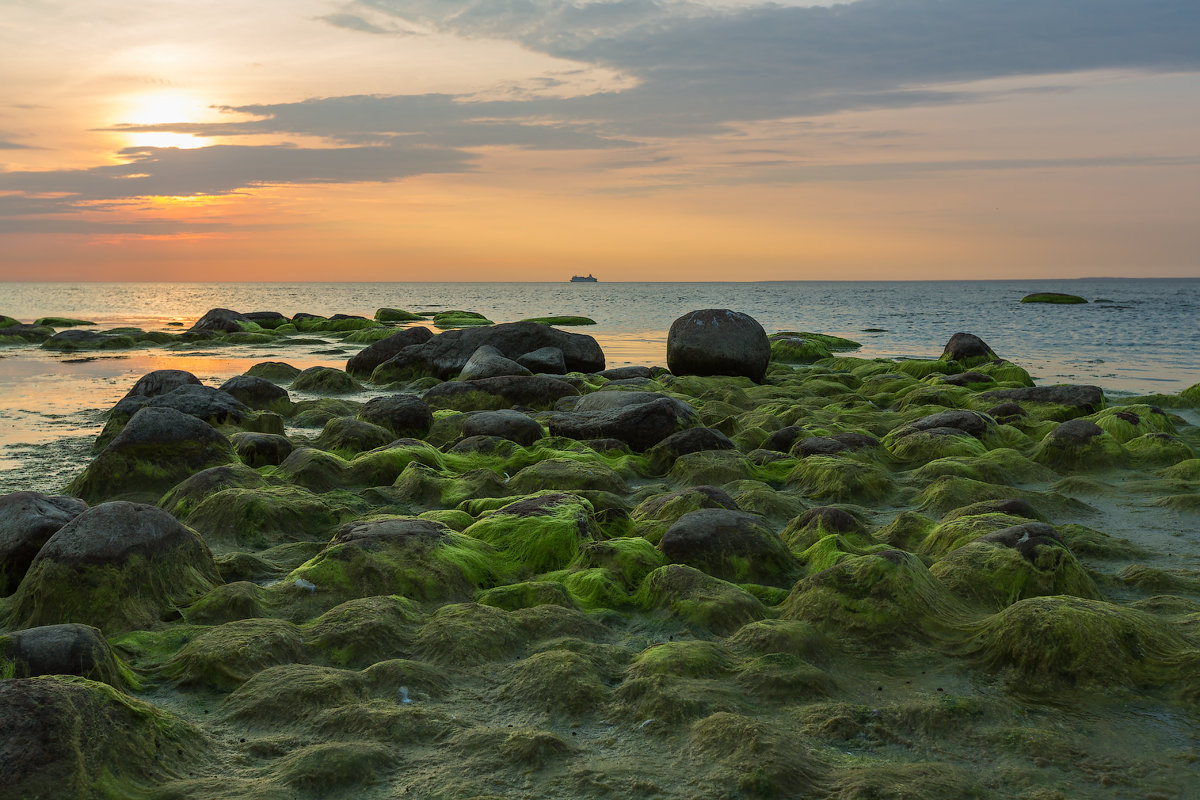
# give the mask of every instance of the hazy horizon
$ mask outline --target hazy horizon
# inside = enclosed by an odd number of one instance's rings
[[[1200,9],[1193,0],[948,1],[566,0],[314,0],[148,4],[108,0],[81,7],[62,0],[32,0],[6,7],[0,40],[0,281],[328,281],[332,275],[357,281],[555,282],[590,271],[603,281],[984,280],[1200,276],[1200,47]]]

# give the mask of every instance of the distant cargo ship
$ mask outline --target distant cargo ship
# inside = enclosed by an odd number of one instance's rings
[[[597,282],[597,280],[594,276],[589,273],[587,276],[572,276],[569,282]]]

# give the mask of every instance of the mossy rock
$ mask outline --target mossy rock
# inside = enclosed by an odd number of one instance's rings
[[[709,630],[718,634],[727,634],[749,622],[766,616],[766,610],[759,600],[740,587],[713,577],[687,565],[673,564],[656,569],[647,575],[634,598],[636,603],[649,610],[665,611],[672,617],[690,626]]]
[[[471,536],[455,532],[431,520],[394,516],[371,516],[343,525],[319,554],[293,571],[287,580],[294,582],[304,581],[313,586],[312,592],[344,599],[382,595],[399,595],[418,601],[466,599],[474,597],[479,588],[499,583],[502,560],[490,545]]]
[[[441,329],[491,325],[495,324],[483,315],[475,312],[456,310],[434,313],[432,320],[434,326]]]
[[[337,417],[326,422],[321,434],[314,442],[314,447],[334,453],[346,459],[351,459],[363,452],[385,446],[396,438],[391,431],[380,426],[351,417]]]
[[[247,548],[260,550],[287,542],[324,540],[347,512],[308,490],[295,486],[269,486],[249,489],[234,488],[221,490],[208,496],[192,509],[185,519],[186,524],[198,531],[212,548],[224,551]]]
[[[581,316],[560,315],[556,316],[548,316],[528,318],[523,320],[525,322],[533,322],[547,325],[558,326],[584,326],[597,324],[593,319]]]
[[[510,665],[500,676],[499,698],[504,702],[514,703],[523,711],[530,708],[544,709],[552,714],[567,715],[573,720],[601,711],[612,692],[606,684],[606,677],[586,655],[563,649],[552,649],[531,655]]]
[[[15,593],[9,611],[12,625],[23,628],[76,621],[97,627],[109,634],[153,626],[221,582],[210,552],[200,536],[158,508],[123,502],[113,502],[91,507],[66,524],[43,545]]]
[[[1129,455],[1117,439],[1095,423],[1086,419],[1073,419],[1059,424],[1044,438],[1032,455],[1033,460],[1059,472],[1097,471],[1122,465],[1128,461]]]
[[[398,760],[392,749],[380,744],[367,742],[327,742],[299,748],[280,758],[273,766],[273,782],[302,793],[306,796],[323,797],[354,791],[359,792],[384,779],[384,774],[394,769]]]
[[[828,358],[832,355],[831,349],[819,340],[800,336],[776,336],[771,338],[770,348],[772,361],[784,363],[809,364]]]
[[[237,458],[229,441],[214,428],[201,420],[170,408],[148,408],[137,411],[121,431],[67,487],[67,493],[94,503],[119,497],[127,497],[157,502],[163,493],[193,474],[205,469],[235,462]]]
[[[577,495],[557,492],[543,492],[509,503],[475,523],[464,531],[465,536],[473,537],[492,546],[509,562],[519,568],[535,574],[566,567],[576,556],[582,543],[596,538],[597,532],[591,504]]]
[[[1067,595],[1099,600],[1099,594],[1093,581],[1053,528],[1043,523],[1031,522],[996,531],[952,551],[930,567],[930,573],[952,593],[970,603],[992,610],[1003,608],[1019,600],[1038,596]]]
[[[305,640],[309,648],[318,652],[330,663],[339,667],[365,667],[390,658],[411,653],[417,630],[424,620],[414,600],[394,595],[380,595],[349,600],[331,609],[304,627]]]
[[[1168,684],[1182,679],[1180,656],[1188,646],[1166,623],[1147,613],[1097,600],[1063,596],[1024,599],[986,619],[979,627],[968,649],[980,663],[1004,676],[1012,690],[1025,694],[1055,693],[1070,687],[1131,688]]]
[[[1051,292],[1041,292],[1029,294],[1023,297],[1020,302],[1025,303],[1064,304],[1085,304],[1088,302],[1085,298],[1071,294]]]
[[[299,629],[289,622],[275,619],[244,619],[226,623],[204,631],[185,643],[181,649],[163,665],[162,674],[181,686],[194,686],[230,692],[267,667],[304,660],[303,640]]]
[[[348,374],[342,370],[330,367],[316,366],[304,370],[295,377],[291,385],[291,390],[333,395],[346,394],[362,391],[362,387]]]
[[[565,587],[560,583],[545,580],[521,582],[502,586],[480,592],[476,598],[478,604],[493,606],[511,611],[546,604],[552,604],[570,608],[575,607],[575,603]]]
[[[425,466],[440,474],[446,467],[446,459],[437,449],[422,441],[413,439],[397,439],[382,447],[359,454],[350,461],[338,479],[350,485],[363,486],[390,486],[414,463]]]
[[[935,558],[939,558],[961,547],[974,542],[983,537],[1028,522],[1027,518],[1002,511],[990,511],[982,510],[975,514],[951,512],[942,522],[931,527],[926,536],[911,550]],[[988,504],[980,503],[973,506],[979,508]],[[966,507],[957,511],[967,511],[970,507]]]
[[[834,647],[833,640],[811,624],[802,620],[769,618],[748,623],[737,630],[724,641],[732,651],[745,656],[786,655],[808,662],[821,664],[827,662]]]
[[[736,660],[730,651],[718,643],[704,640],[681,640],[662,643],[649,647],[636,656],[626,672],[626,678],[639,678],[660,675],[671,675],[696,678],[726,678],[734,672]]]
[[[693,486],[718,485],[734,481],[751,479],[754,473],[749,462],[744,455],[733,450],[707,450],[680,455],[675,459],[667,478],[677,484]]]
[[[300,369],[284,362],[267,361],[258,363],[250,367],[244,374],[265,379],[277,383],[288,383],[301,373]]]
[[[1125,448],[1134,464],[1140,466],[1162,467],[1192,460],[1196,457],[1194,449],[1178,437],[1167,433],[1148,433],[1125,442]]]
[[[4,678],[28,678],[46,675],[72,675],[106,683],[118,689],[140,688],[140,682],[114,653],[100,631],[95,627],[74,623],[67,623],[30,628],[0,635],[0,675]]]
[[[190,623],[200,625],[219,625],[232,621],[270,616],[271,611],[266,592],[257,584],[244,580],[238,580],[218,586],[206,594],[185,610],[184,616]]]
[[[871,648],[887,647],[913,639],[920,640],[937,636],[961,617],[961,606],[933,576],[917,556],[897,550],[886,551],[846,558],[830,568],[798,581],[782,608],[782,618],[806,621],[838,639],[851,639]]]
[[[14,798],[81,798],[146,797],[182,773],[205,769],[213,757],[213,742],[197,728],[170,713],[148,703],[129,697],[108,684],[75,677],[54,676],[0,681],[0,741],[4,742],[5,760],[2,768],[5,795]]]
[[[97,324],[92,321],[61,317],[43,317],[36,320],[32,325],[43,326],[48,326],[57,328],[64,327],[92,326]]]
[[[322,493],[349,485],[350,464],[344,458],[315,448],[301,447],[296,449],[272,472],[273,476],[314,492]]]
[[[569,458],[548,458],[519,471],[510,479],[509,484],[514,490],[521,492],[531,492],[543,489],[552,490],[599,490],[621,495],[629,493],[629,487],[620,475],[600,461],[580,461]]]
[[[416,643],[417,652],[431,661],[452,666],[473,665],[501,660],[514,654],[526,643],[526,637],[514,613],[496,607],[469,603],[442,606],[434,612],[419,632]]]
[[[414,508],[431,509],[453,507],[468,501],[489,498],[509,498],[513,493],[500,474],[490,469],[484,468],[469,471],[457,476],[444,474],[424,464],[413,461],[396,480],[394,486],[396,495]]]
[[[718,776],[735,785],[749,797],[779,797],[818,796],[823,790],[826,767],[823,761],[815,756],[803,737],[780,726],[744,715],[721,711],[693,723],[689,733],[689,751],[704,763],[720,765],[710,772],[710,776]]]
[[[419,321],[425,319],[420,315],[405,310],[387,307],[383,307],[376,310],[375,314],[373,315],[375,320],[381,322],[396,322]]]
[[[814,499],[835,502],[871,502],[883,500],[894,491],[894,483],[889,473],[876,463],[842,456],[822,456],[816,455],[803,458],[787,478],[788,483]]]
[[[784,541],[759,518],[745,512],[722,509],[701,509],[684,515],[666,531],[658,546],[669,562],[687,564],[717,578],[739,584],[750,583],[791,587],[799,566]]]
[[[657,545],[666,530],[685,514],[703,508],[724,508],[734,510],[740,510],[738,505],[729,494],[714,486],[698,486],[692,488],[658,494],[647,499],[634,508],[630,516],[637,534]]]

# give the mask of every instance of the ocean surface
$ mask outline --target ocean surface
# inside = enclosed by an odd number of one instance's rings
[[[123,326],[178,332],[212,308],[293,313],[371,315],[382,306],[418,311],[458,309],[480,312],[497,323],[552,314],[586,315],[597,325],[571,329],[594,336],[604,348],[609,366],[665,364],[666,337],[672,321],[692,309],[731,308],[754,316],[768,331],[793,330],[833,334],[861,341],[860,357],[938,357],[950,335],[962,330],[982,337],[997,354],[1025,367],[1039,383],[1091,383],[1117,394],[1175,393],[1200,381],[1200,279],[1086,279],[1035,281],[663,283],[192,283],[0,283],[0,313],[28,323],[41,316],[75,317],[98,322],[95,330]],[[341,367],[359,347],[316,335],[305,345],[194,346],[179,350],[159,347],[95,354],[59,354],[33,346],[0,346],[0,493],[21,488],[53,489],[84,464],[91,438],[103,425],[103,414],[144,372],[166,368],[188,369],[206,383],[217,385],[262,360],[283,360],[302,368],[318,364]],[[1065,292],[1088,298],[1087,305],[1020,304],[1023,295],[1043,291]]]

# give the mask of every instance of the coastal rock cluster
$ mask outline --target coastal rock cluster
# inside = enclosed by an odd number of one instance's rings
[[[594,797],[1062,798],[1183,796],[1194,783],[1200,691],[1200,571],[1171,567],[1166,555],[1103,530],[1105,491],[1121,485],[1195,537],[1200,483],[1199,393],[1112,400],[1095,386],[1041,386],[973,334],[955,333],[938,360],[857,359],[853,340],[806,332],[767,333],[747,314],[708,308],[681,317],[670,330],[666,367],[609,367],[595,339],[535,321],[495,324],[470,312],[449,312],[457,326],[436,334],[426,327],[387,328],[339,367],[264,362],[214,388],[178,369],[148,373],[109,412],[89,462],[59,496],[23,492],[0,496],[0,795],[25,798]],[[363,332],[418,316],[383,308],[374,319],[212,310],[185,335],[214,338],[312,331]],[[1129,726],[1111,749],[1095,744],[1095,719],[1124,723],[1124,711],[1166,722]]]

